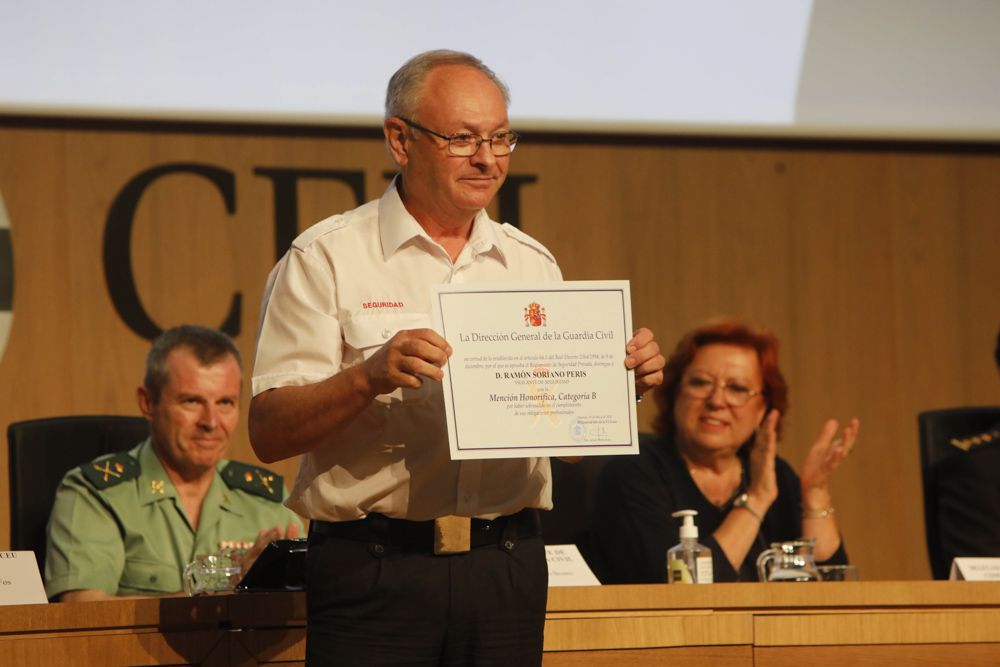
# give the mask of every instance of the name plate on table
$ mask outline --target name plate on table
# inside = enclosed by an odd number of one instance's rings
[[[568,586],[599,586],[600,582],[593,573],[582,556],[575,544],[567,545],[545,545],[549,577],[548,583],[549,587]]]
[[[439,331],[454,350],[445,368],[443,386],[451,456],[453,460],[557,456],[638,454],[634,372],[625,368],[626,344],[632,335],[629,283],[625,281],[570,281],[559,283],[488,285],[437,285],[431,298]]]
[[[1000,581],[1000,558],[980,557],[955,557],[952,563],[949,580],[982,581]]]
[[[0,605],[42,604],[47,603],[47,599],[34,552],[28,551],[6,551],[0,552]]]

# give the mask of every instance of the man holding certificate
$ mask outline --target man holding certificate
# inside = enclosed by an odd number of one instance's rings
[[[287,505],[312,519],[307,560],[308,619],[307,660],[309,664],[541,665],[547,570],[537,511],[551,507],[550,468],[547,457],[451,460],[441,379],[453,347],[431,327],[431,295],[434,285],[548,283],[562,281],[559,268],[546,248],[517,229],[491,221],[483,210],[503,183],[518,136],[509,126],[507,89],[491,70],[469,54],[436,50],[415,56],[391,77],[387,93],[384,132],[389,152],[401,172],[380,199],[316,224],[298,237],[270,275],[258,339],[249,432],[257,455],[266,462],[303,454],[300,470]],[[641,328],[626,344],[622,360],[634,373],[637,396],[661,382],[664,360],[650,332]]]

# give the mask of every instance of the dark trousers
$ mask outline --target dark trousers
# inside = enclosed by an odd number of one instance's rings
[[[314,667],[330,665],[339,667],[388,665],[528,667],[541,664],[547,586],[547,569],[543,541],[537,530],[528,537],[514,525],[504,527],[500,521],[490,534],[481,532],[468,553],[439,556],[432,553],[430,541],[411,540],[413,522],[392,522],[376,515],[374,522],[351,522],[350,530],[338,530],[338,524],[324,524],[334,530],[311,530],[306,561],[308,619],[307,640],[307,665]],[[398,533],[388,528],[402,526],[408,529]]]

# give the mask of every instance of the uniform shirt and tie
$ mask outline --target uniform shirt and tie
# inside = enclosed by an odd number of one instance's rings
[[[202,507],[197,530],[190,525],[175,488],[147,440],[129,451],[103,456],[68,472],[57,489],[55,502],[49,522],[45,574],[46,594],[52,598],[70,590],[99,589],[111,595],[157,595],[182,591],[182,569],[198,555],[212,553],[226,546],[248,546],[255,540],[260,529],[295,524],[304,532],[302,520],[282,505],[285,493],[281,477],[263,468],[225,460],[220,461]]]

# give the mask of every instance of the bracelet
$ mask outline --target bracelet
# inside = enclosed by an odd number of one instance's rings
[[[742,509],[747,511],[759,522],[757,523],[762,523],[762,517],[754,510],[748,505],[744,504],[745,505],[738,505],[734,506],[734,509]]]
[[[818,510],[814,510],[803,507],[802,512],[803,519],[824,519],[831,516],[835,513],[835,508],[832,506]]]

